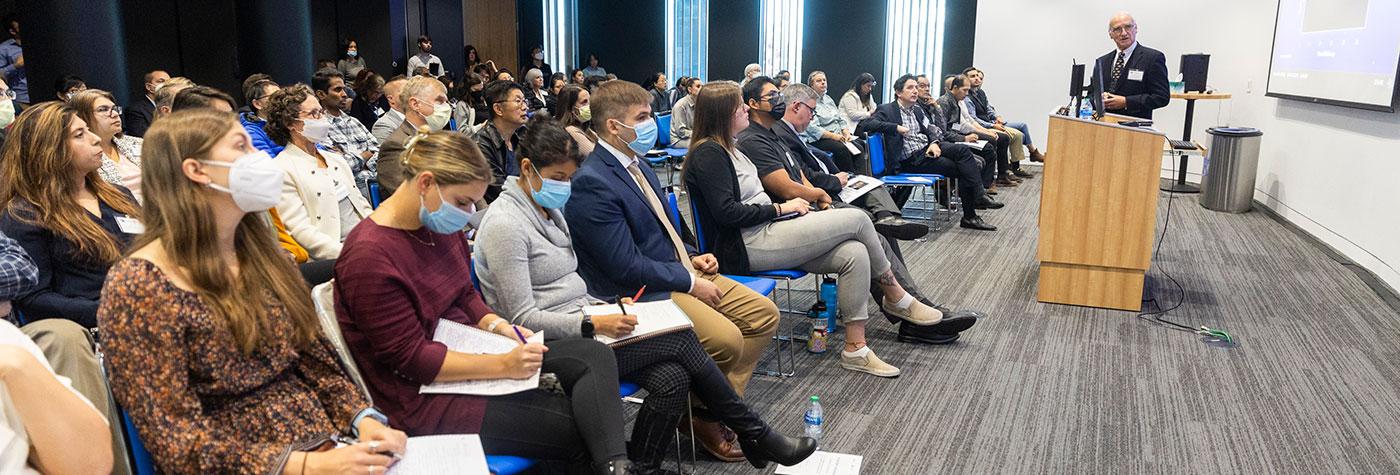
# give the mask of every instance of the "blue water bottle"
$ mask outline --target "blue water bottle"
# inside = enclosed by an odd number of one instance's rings
[[[820,298],[826,305],[826,310],[824,316],[827,321],[827,333],[835,332],[838,313],[838,308],[837,283],[834,277],[823,277],[820,287]]]

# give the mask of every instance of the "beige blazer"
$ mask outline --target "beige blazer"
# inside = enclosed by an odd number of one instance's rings
[[[281,202],[277,206],[277,210],[291,236],[309,252],[312,260],[336,259],[341,251],[341,215],[333,181],[338,180],[348,186],[350,200],[358,217],[357,222],[368,216],[372,210],[370,204],[358,191],[349,165],[338,153],[325,150],[318,150],[327,163],[327,168],[320,168],[317,159],[294,145],[290,144],[273,160],[287,172],[282,185]]]

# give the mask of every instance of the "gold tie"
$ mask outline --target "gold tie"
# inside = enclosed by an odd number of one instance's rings
[[[672,225],[663,207],[659,198],[655,193],[638,166],[637,161],[633,161],[627,168],[649,203],[654,213],[666,231],[672,243],[679,260],[692,275],[697,274],[693,266],[682,242],[677,232]]]

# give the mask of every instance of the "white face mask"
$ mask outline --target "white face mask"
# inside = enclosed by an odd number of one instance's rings
[[[208,186],[213,189],[230,194],[239,208],[248,213],[265,211],[280,203],[282,183],[286,172],[279,167],[265,151],[256,151],[243,155],[232,163],[218,161],[204,160],[200,162],[207,165],[229,168],[229,187],[220,186],[211,182]]]
[[[331,125],[329,120],[324,119],[304,119],[302,135],[307,139],[314,143],[321,143],[327,140],[329,136]]]
[[[0,129],[9,126],[15,119],[15,108],[12,100],[4,96],[0,96]]]
[[[446,103],[433,105],[433,114],[424,117],[430,129],[434,131],[441,130],[448,124],[451,118],[452,106]]]

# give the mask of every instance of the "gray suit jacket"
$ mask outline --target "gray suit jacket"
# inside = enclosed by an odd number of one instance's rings
[[[416,130],[413,125],[405,120],[387,138],[380,146],[380,152],[377,164],[378,178],[382,199],[386,199],[392,195],[396,189],[405,179],[401,157],[408,140],[416,134]]]

